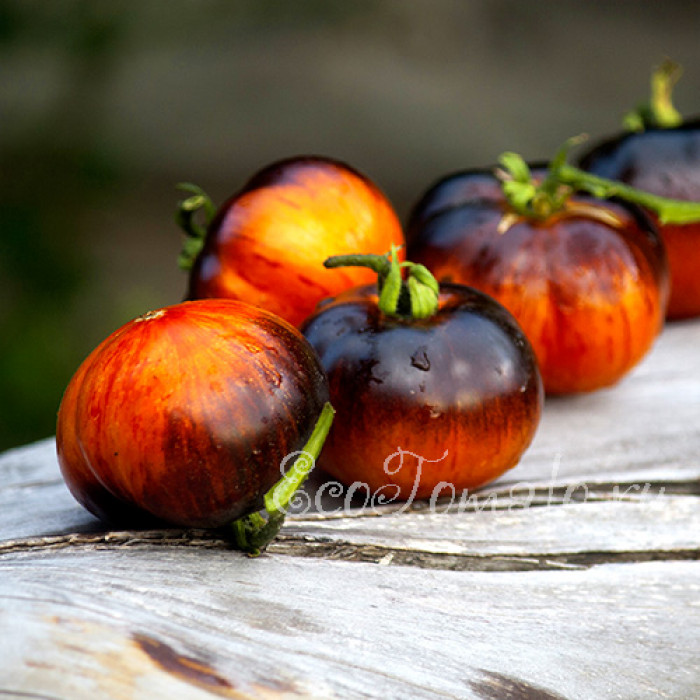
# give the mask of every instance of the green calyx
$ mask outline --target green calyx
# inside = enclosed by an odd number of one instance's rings
[[[199,186],[189,183],[179,183],[176,188],[191,193],[189,197],[179,202],[176,214],[176,221],[185,234],[182,250],[178,258],[178,265],[182,270],[189,271],[202,249],[209,224],[216,213],[216,208],[207,194]],[[204,218],[204,224],[197,222],[198,218]]]
[[[569,197],[576,192],[585,192],[597,198],[616,197],[641,206],[654,212],[662,224],[685,224],[700,221],[700,202],[683,201],[662,197],[631,187],[620,182],[599,177],[568,164],[567,157],[570,149],[584,140],[585,136],[581,135],[567,140],[549,164],[547,175],[541,183],[534,183],[527,165],[520,155],[508,152],[501,156],[495,174],[501,181],[504,194],[511,212],[503,217],[501,232],[506,230],[519,219],[542,221],[559,212],[566,210]]]
[[[365,254],[332,256],[323,263],[326,268],[335,268],[352,266],[369,268],[378,274],[379,308],[384,315],[397,317],[419,319],[427,318],[435,314],[438,308],[439,285],[436,279],[425,266],[407,261],[400,263],[397,256],[398,247],[392,246],[391,251],[385,255]]]
[[[312,433],[308,441],[289,470],[284,475],[264,496],[264,505],[267,517],[257,512],[242,517],[232,523],[232,527],[237,547],[251,556],[259,556],[277,535],[284,521],[290,504],[313,468],[322,448],[332,424],[335,412],[330,403],[326,403],[323,408]]]
[[[549,164],[547,175],[540,184],[535,183],[528,165],[519,153],[505,152],[499,159],[500,168],[495,171],[501,181],[504,194],[513,212],[528,220],[545,220],[555,213],[564,209],[566,202],[573,191],[571,187],[560,179],[560,168],[565,164],[568,151],[581,140],[582,136],[567,140]]]
[[[672,91],[680,76],[683,71],[679,65],[669,60],[665,60],[652,72],[650,90],[650,98],[648,102],[640,105],[623,117],[623,127],[628,131],[639,132],[649,128],[674,128],[682,124],[682,116],[675,108],[672,101]]]

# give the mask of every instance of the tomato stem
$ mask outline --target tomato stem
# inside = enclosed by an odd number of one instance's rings
[[[310,437],[291,467],[284,475],[264,496],[264,502],[267,518],[257,512],[242,517],[231,523],[238,548],[252,556],[258,556],[277,535],[284,521],[291,502],[313,468],[322,448],[332,424],[335,412],[330,403],[326,403],[323,408]]]
[[[203,246],[208,227],[216,212],[215,206],[210,198],[199,186],[189,183],[179,183],[176,188],[190,193],[191,196],[179,202],[176,214],[176,223],[183,229],[185,236],[182,249],[178,258],[178,265],[182,270],[189,271],[200,252]],[[203,214],[204,224],[198,223],[195,218],[199,213]]]
[[[680,77],[682,70],[680,66],[673,61],[665,60],[651,73],[650,100],[623,116],[623,127],[629,131],[643,131],[647,128],[673,128],[682,124],[682,116],[674,106],[672,100],[673,88]]]
[[[500,167],[496,171],[496,175],[501,181],[504,195],[514,213],[523,218],[533,220],[545,220],[555,213],[564,209],[567,201],[572,192],[572,188],[560,180],[559,171],[565,162],[569,150],[581,141],[582,135],[567,140],[555,155],[549,165],[547,176],[538,185],[533,181],[530,169],[521,155],[511,152],[503,153],[499,159]],[[509,224],[515,222],[511,216],[505,219]],[[503,233],[503,227],[498,228]]]
[[[399,263],[397,255],[398,248],[392,245],[392,250],[385,255],[363,254],[331,256],[324,263],[325,268],[334,268],[352,266],[366,267],[378,273],[379,308],[384,315],[416,319],[427,318],[435,314],[438,308],[439,285],[435,278],[425,266],[407,261]],[[406,280],[402,273],[406,271]]]
[[[548,174],[540,184],[534,183],[527,165],[520,155],[508,152],[503,154],[499,160],[502,167],[496,170],[496,175],[501,179],[504,195],[515,217],[510,214],[504,215],[502,232],[520,217],[532,220],[544,220],[553,214],[566,208],[569,197],[576,191],[585,192],[601,199],[615,197],[641,206],[654,212],[662,224],[683,224],[700,221],[700,202],[682,201],[659,196],[631,187],[620,182],[599,177],[568,164],[566,158],[571,147],[580,143],[583,137],[579,136],[566,141],[549,164]]]
[[[655,195],[629,186],[619,182],[599,177],[570,165],[566,164],[561,167],[559,174],[562,181],[570,185],[577,190],[584,191],[597,197],[602,198],[617,197],[631,203],[637,204],[654,212],[662,224],[685,224],[700,221],[700,202],[686,201],[671,199]]]

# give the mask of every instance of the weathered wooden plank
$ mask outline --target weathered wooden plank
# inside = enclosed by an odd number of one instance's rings
[[[68,491],[61,476],[55,454],[55,440],[51,438],[23,448],[9,451],[0,457],[0,540],[37,535],[88,531],[105,527],[79,506]]]
[[[72,500],[59,475],[52,438],[0,456],[0,697],[83,698],[221,697],[402,698],[688,698],[698,695],[700,525],[697,493],[700,474],[700,323],[670,325],[647,360],[618,387],[588,396],[548,401],[540,432],[520,465],[471,500],[433,513],[426,503],[361,508],[327,489],[328,477],[316,472],[306,491],[313,508],[306,513],[302,502],[266,555],[253,561],[235,552],[216,534],[175,530],[152,532],[110,532]]]
[[[549,510],[556,505],[586,501],[590,507],[597,501],[640,502],[637,513],[643,521],[661,509],[661,524],[669,514],[690,511],[689,517],[696,515],[697,510],[687,505],[682,497],[674,507],[664,508],[662,498],[676,493],[691,494],[698,492],[698,482],[687,473],[660,479],[654,468],[651,474],[640,469],[630,471],[616,483],[606,483],[607,473],[597,478],[574,480],[567,484],[564,480],[498,483],[466,498],[442,499],[435,502],[434,510],[441,515],[448,510],[465,513],[474,511],[479,515],[469,522],[497,522],[497,530],[502,531],[515,518],[528,518],[519,511],[530,506],[544,507]],[[53,440],[47,440],[27,448],[9,452],[0,458],[0,541],[28,537],[78,532],[96,532],[104,530],[103,526],[76,503],[65,487],[55,461]],[[345,495],[325,488],[323,500],[316,502],[314,489],[324,485],[323,477],[318,477],[308,491],[309,499],[301,502],[297,513],[289,518],[287,528],[303,529],[305,523],[318,527],[318,520],[329,521],[323,526],[336,529],[365,527],[352,522],[358,517],[368,522],[372,515],[386,515],[394,511],[403,511],[407,528],[439,529],[454,527],[455,519],[443,524],[439,516],[434,525],[425,525],[431,503],[425,502],[374,506],[370,503],[363,507],[364,497],[346,505]],[[621,514],[608,516],[613,522],[625,512],[632,514],[632,509],[615,509]],[[592,516],[594,511],[575,511],[567,510],[567,514]],[[493,516],[496,511],[506,511],[508,516]],[[543,513],[531,513],[532,518],[544,518]],[[678,533],[693,531],[687,527],[679,527]],[[335,522],[341,518],[346,521],[343,525]],[[598,530],[603,523],[592,523]],[[614,513],[604,508],[604,513]],[[533,527],[528,519],[527,527]]]
[[[401,550],[476,556],[514,555],[521,556],[565,555],[588,552],[633,554],[687,552],[689,556],[700,556],[700,501],[693,497],[657,497],[637,502],[615,501],[526,508],[513,510],[486,510],[460,513],[407,513],[386,515],[382,517],[348,518],[308,521],[288,521],[284,533],[290,537],[314,539],[325,543],[367,545],[383,548],[389,553]]]
[[[505,476],[507,482],[541,480],[544,472],[564,482],[574,480],[624,480],[631,469],[643,472],[645,479],[687,478],[694,481],[700,477],[700,322],[696,321],[668,324],[655,346],[643,362],[616,386],[586,395],[547,400],[546,414],[535,441],[519,466]]]
[[[114,546],[104,549],[85,547],[41,554],[12,554],[0,558],[0,696],[86,699],[235,697],[376,698],[582,698],[691,698],[698,690],[699,562],[658,562],[630,565],[605,565],[581,571],[498,573],[456,572],[267,556],[253,561],[233,552],[200,549]]]

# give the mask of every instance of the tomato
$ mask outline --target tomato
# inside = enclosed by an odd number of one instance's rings
[[[700,201],[700,120],[694,120],[674,128],[653,128],[637,133],[620,134],[596,145],[580,159],[581,168],[608,179],[619,180],[636,188],[661,196],[690,201]],[[671,279],[671,290],[667,313],[669,318],[677,319],[700,316],[700,222],[681,224],[664,224],[651,212],[667,248]]]
[[[379,293],[376,285],[365,285],[344,292],[323,304],[301,329],[318,354],[329,379],[331,400],[338,414],[319,459],[319,466],[348,486],[363,484],[372,491],[392,489],[398,499],[426,498],[441,491],[441,482],[456,490],[472,489],[491,481],[516,464],[532,440],[541,417],[542,385],[532,348],[511,315],[497,302],[473,289],[458,285],[441,285],[430,309],[422,308],[416,319],[414,304],[402,310],[417,285],[409,278],[394,295],[394,305],[382,306],[388,282]]]
[[[622,183],[655,195],[687,202],[700,201],[700,119],[685,120],[672,104],[673,87],[680,76],[680,66],[667,60],[652,71],[650,100],[626,115],[623,121],[625,130],[594,145],[579,160],[579,166],[594,175]],[[671,290],[667,313],[669,320],[700,316],[700,219],[692,217],[676,222],[667,220],[650,211],[667,248],[671,279]]]
[[[150,312],[129,322],[106,338],[84,361],[68,385],[60,405],[56,435],[59,465],[68,487],[76,499],[95,515],[110,522],[132,524],[151,518],[186,527],[220,527],[261,508],[264,495],[280,478],[280,467],[286,456],[302,448],[312,433],[328,397],[328,382],[311,346],[295,328],[266,311],[233,300],[203,300],[179,304]]]
[[[208,227],[201,251],[196,257],[190,273],[188,298],[233,298],[266,308],[298,326],[312,312],[319,301],[350,287],[371,281],[371,273],[365,269],[342,270],[326,270],[322,263],[330,254],[355,252],[384,253],[393,244],[400,245],[404,242],[401,225],[389,201],[369,179],[343,163],[324,157],[297,157],[272,164],[255,175],[241,190],[222,205]]]
[[[468,284],[494,297],[513,314],[535,349],[546,392],[556,394],[590,391],[614,384],[645,356],[662,328],[668,293],[668,272],[664,248],[655,229],[640,210],[620,202],[604,201],[586,195],[566,196],[543,215],[531,217],[515,210],[504,192],[503,183],[493,170],[472,170],[450,175],[430,188],[415,207],[408,225],[408,257],[429,267],[438,280]],[[533,179],[522,182],[534,192],[547,181],[548,171],[539,165],[529,171]],[[558,184],[553,196],[561,197]]]

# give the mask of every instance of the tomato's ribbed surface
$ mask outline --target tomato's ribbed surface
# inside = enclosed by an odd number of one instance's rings
[[[519,220],[504,232],[498,230],[507,209],[498,181],[492,174],[493,191],[484,190],[482,172],[463,174],[462,192],[469,192],[469,182],[474,178],[480,186],[480,194],[457,204],[451,202],[425,218],[419,209],[414,212],[408,257],[429,267],[438,280],[468,284],[494,297],[513,314],[535,349],[547,393],[573,393],[598,389],[615,383],[644,357],[662,329],[668,296],[668,267],[663,245],[655,229],[639,210],[587,197],[572,198],[570,208],[542,222]],[[439,187],[424,199],[422,209],[442,198]],[[450,181],[451,191],[459,183],[460,175]]]

